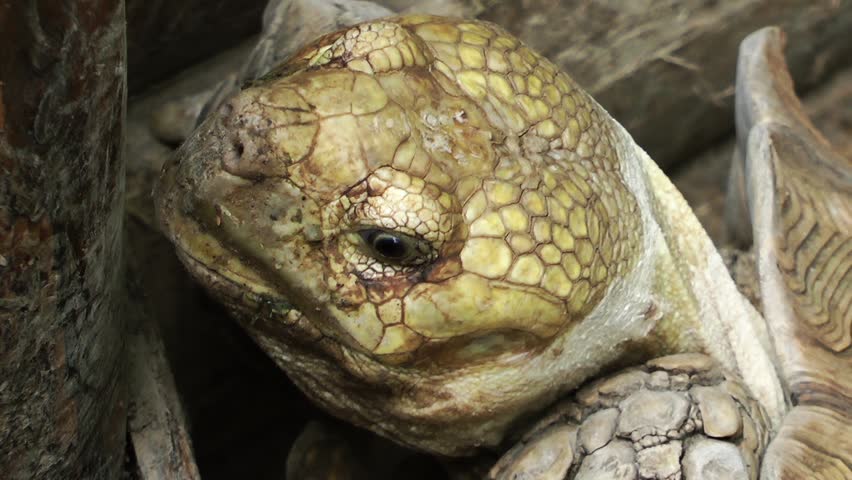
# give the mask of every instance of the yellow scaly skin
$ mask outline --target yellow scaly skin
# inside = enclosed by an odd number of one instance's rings
[[[250,86],[208,118],[166,167],[157,192],[159,219],[191,272],[231,309],[255,339],[311,398],[341,417],[415,448],[443,455],[460,455],[499,445],[509,431],[601,370],[675,352],[705,352],[741,376],[776,423],[784,406],[759,317],[736,290],[712,244],[677,191],[622,128],[565,74],[496,25],[419,15],[373,21],[323,37]]]

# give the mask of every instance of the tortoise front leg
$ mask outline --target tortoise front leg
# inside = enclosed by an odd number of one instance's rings
[[[768,424],[763,410],[734,375],[721,369],[710,357],[698,354],[682,354],[658,358],[599,380],[581,389],[571,398],[559,404],[500,459],[489,475],[492,480],[514,480],[611,479],[615,480],[700,478],[727,479],[757,479],[760,457],[767,442]]]

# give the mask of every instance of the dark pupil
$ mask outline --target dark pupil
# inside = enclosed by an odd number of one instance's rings
[[[407,252],[406,246],[402,239],[396,236],[385,233],[377,233],[372,236],[371,243],[376,252],[387,258],[397,259],[404,257]]]

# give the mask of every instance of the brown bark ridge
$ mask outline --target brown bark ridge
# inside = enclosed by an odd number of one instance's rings
[[[126,100],[124,2],[120,0],[37,0],[0,3],[0,130],[0,479],[88,479],[117,478],[123,457],[126,420],[124,389],[122,384],[123,352],[121,297],[124,166],[124,117]]]
[[[496,0],[478,17],[503,25],[565,70],[631,132],[637,141],[661,166],[669,166],[699,151],[732,132],[734,82],[738,45],[750,33],[767,25],[779,25],[790,38],[787,60],[794,80],[801,91],[820,84],[832,71],[849,64],[852,57],[852,0],[652,0],[630,1],[593,0]]]

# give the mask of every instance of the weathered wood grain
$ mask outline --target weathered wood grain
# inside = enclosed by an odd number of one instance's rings
[[[128,301],[133,306],[127,313],[128,392],[129,396],[128,435],[135,458],[139,480],[200,480],[200,475],[196,463],[189,432],[190,427],[183,408],[166,351],[162,334],[156,316],[158,299],[141,287],[157,282],[165,270],[162,259],[152,255],[160,239],[158,234],[138,225],[131,219],[127,224],[128,278]]]
[[[121,0],[45,0],[0,3],[0,136],[0,479],[115,479],[123,460],[125,437],[125,394],[122,382],[123,352],[121,305],[122,242],[124,175],[123,137],[126,96],[124,8]]]

